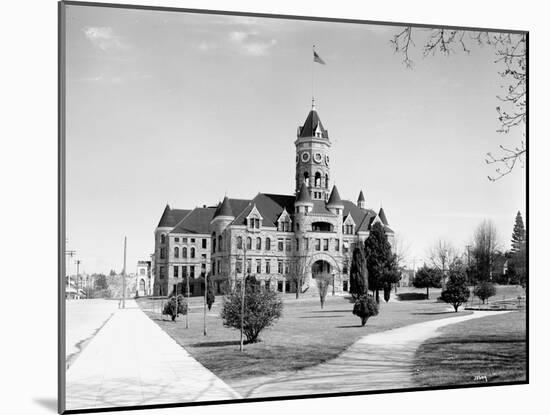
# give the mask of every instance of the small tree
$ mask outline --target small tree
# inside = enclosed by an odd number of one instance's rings
[[[162,313],[163,315],[167,315],[171,316],[172,321],[175,321],[178,315],[186,315],[188,311],[188,306],[184,296],[180,294],[180,295],[170,297],[167,303],[165,303]]]
[[[390,243],[389,243],[383,226],[379,221],[372,226],[369,236],[365,241],[365,255],[367,263],[368,275],[368,287],[376,296],[376,301],[379,302],[379,291],[383,286],[383,274],[388,267],[388,263],[392,261],[393,256]]]
[[[378,304],[371,295],[365,294],[356,300],[353,310],[353,314],[359,317],[361,320],[362,327],[363,325],[364,327],[370,317],[378,315],[379,309]]]
[[[210,273],[207,278],[207,289],[206,300],[208,308],[209,312],[210,311],[215,301],[215,296],[214,283]]]
[[[380,278],[380,283],[382,284],[384,295],[384,299],[387,303],[390,298],[391,291],[393,284],[396,284],[401,278],[401,274],[399,270],[398,265],[397,256],[394,254],[392,254],[386,264],[381,273]]]
[[[261,331],[271,325],[280,318],[283,308],[283,302],[276,292],[272,291],[258,289],[254,286],[247,283],[245,291],[245,303],[243,321],[243,333],[249,343],[257,342]],[[235,290],[224,297],[223,306],[221,312],[221,316],[224,326],[240,330],[241,326],[241,305],[242,295],[240,290]]]
[[[352,259],[350,270],[350,289],[349,291],[352,297],[353,301],[355,301],[360,297],[368,292],[368,272],[364,249],[358,247],[353,250]]]
[[[441,299],[445,302],[451,304],[454,308],[455,312],[457,312],[460,305],[468,301],[470,293],[467,285],[467,281],[465,276],[463,272],[459,270],[454,270],[450,272],[448,281],[445,290],[442,291],[441,295]]]
[[[429,299],[429,288],[441,288],[442,272],[436,268],[429,267],[425,264],[417,271],[413,281],[413,286],[417,288],[426,288],[426,298]]]
[[[477,286],[476,287],[474,291],[474,295],[481,299],[484,305],[487,299],[495,295],[496,294],[496,290],[495,285],[488,281],[483,281],[482,283]]]
[[[325,308],[324,307],[326,297],[331,281],[331,277],[330,275],[326,273],[322,273],[315,276],[315,279],[319,294],[320,299],[321,309]]]

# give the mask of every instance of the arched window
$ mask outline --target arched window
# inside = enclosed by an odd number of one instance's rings
[[[271,242],[270,238],[266,238],[265,247],[266,250],[271,250]]]
[[[174,256],[175,258],[179,258],[179,249],[180,248],[176,247],[174,249]]]
[[[261,239],[259,236],[256,240],[256,248],[257,250],[261,250],[261,246],[262,244]]]
[[[237,249],[242,249],[243,245],[242,237],[240,236],[238,236],[237,239]]]
[[[218,247],[219,251],[222,251],[222,235],[219,235],[218,238]]]
[[[215,253],[216,251],[216,237],[214,232],[212,235],[212,253]]]
[[[193,247],[191,247],[190,252],[190,258],[193,258],[191,259],[195,258],[195,248]]]
[[[306,184],[306,186],[309,186],[309,174],[308,172],[304,172],[304,180]]]
[[[249,236],[246,241],[246,248],[249,250],[253,249],[252,248],[252,240]]]
[[[327,173],[325,176],[325,188],[328,188],[329,186],[329,177]]]
[[[166,243],[165,242],[166,237],[165,234],[161,234],[160,239],[160,243],[162,244]]]
[[[183,247],[182,250],[182,258],[185,258],[186,260],[187,256],[187,247]]]
[[[316,172],[315,175],[315,187],[320,187],[321,185],[321,176],[320,172]]]

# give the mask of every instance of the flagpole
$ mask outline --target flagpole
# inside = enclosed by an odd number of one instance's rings
[[[314,98],[314,69],[315,61],[314,57],[315,51],[315,45],[312,46],[312,51],[313,53],[311,62],[312,68],[312,82],[311,86],[312,94],[312,106],[313,108]]]

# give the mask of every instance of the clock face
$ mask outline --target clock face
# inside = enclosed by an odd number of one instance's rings
[[[306,163],[307,162],[310,160],[310,154],[306,152],[305,152],[301,154],[301,158],[302,162]]]
[[[329,157],[327,154],[325,157],[325,164],[328,166],[330,162]]]
[[[317,163],[321,163],[322,159],[322,157],[321,153],[315,153],[314,157],[314,161]]]

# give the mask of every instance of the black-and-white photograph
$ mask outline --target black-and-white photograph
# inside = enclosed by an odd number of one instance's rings
[[[119,7],[62,2],[60,6],[61,140],[63,206],[61,288],[61,359],[64,363],[60,412],[286,398],[527,383],[528,228],[527,183],[527,32],[492,29],[136,7]]]

